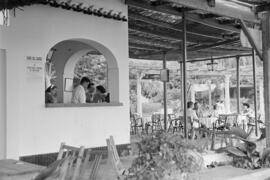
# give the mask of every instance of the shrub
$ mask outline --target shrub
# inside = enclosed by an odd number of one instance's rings
[[[138,143],[138,145],[140,152],[138,157],[133,160],[132,166],[129,171],[130,175],[125,180],[177,180],[186,179],[188,173],[195,172],[201,169],[203,165],[203,161],[202,157],[200,153],[203,149],[197,144],[190,140],[183,139],[182,135],[174,134],[175,135],[167,134],[159,131],[156,135],[143,137],[141,142]]]

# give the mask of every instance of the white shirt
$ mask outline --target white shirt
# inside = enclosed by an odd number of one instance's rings
[[[195,128],[199,128],[199,123],[196,121],[193,120],[199,120],[199,119],[195,111],[194,110],[189,108],[188,110],[187,108],[187,117],[190,117],[192,124],[193,122],[193,127]]]
[[[78,85],[73,91],[72,98],[71,102],[75,104],[84,103],[86,103],[86,93],[84,87],[82,85]]]

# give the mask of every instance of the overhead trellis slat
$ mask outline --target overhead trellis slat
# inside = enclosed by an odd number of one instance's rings
[[[182,32],[181,26],[183,25],[181,24],[174,25],[167,23],[158,21],[151,18],[147,17],[137,14],[135,14],[131,12],[129,12],[129,19],[133,19],[145,22],[156,26],[165,27],[169,29],[174,30],[178,32]],[[208,33],[201,33],[197,31],[193,31],[190,27],[190,29],[188,29],[188,34],[195,36],[199,36],[215,39],[223,39],[223,38],[218,36],[214,36]]]
[[[209,26],[215,28],[233,32],[237,32],[239,33],[241,31],[233,26],[224,25],[226,26],[220,24],[216,21],[212,19],[202,19],[199,14],[190,13],[186,15],[187,20],[195,22]],[[140,2],[133,0],[126,0],[126,3],[131,7],[132,7],[149,10],[149,11],[158,12],[170,15],[178,16],[182,16],[181,11],[173,10],[175,9],[170,9],[162,7],[157,7],[159,8],[150,5],[146,3]]]

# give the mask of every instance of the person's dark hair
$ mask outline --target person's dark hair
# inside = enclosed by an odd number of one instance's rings
[[[188,101],[190,102],[187,102],[187,108],[190,108],[194,103],[192,101]]]
[[[100,85],[95,88],[100,91],[100,92],[104,94],[105,92],[106,94],[106,89],[102,86]]]
[[[81,86],[83,83],[91,83],[90,79],[87,77],[83,77],[80,82]]]
[[[90,82],[90,83],[87,88],[89,89],[94,86],[94,83]]]
[[[243,106],[247,106],[245,107],[250,108],[250,105],[247,103],[243,103]]]
[[[48,87],[45,91],[47,93],[49,93],[53,90],[57,88],[55,85],[52,85]]]

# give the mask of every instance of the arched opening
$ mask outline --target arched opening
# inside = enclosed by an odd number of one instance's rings
[[[79,79],[84,76],[88,77],[93,82],[97,85],[101,85],[105,87],[107,91],[110,95],[110,102],[119,102],[119,75],[117,62],[114,56],[109,49],[97,42],[91,40],[81,39],[71,39],[69,40],[61,41],[51,48],[47,56],[46,65],[46,89],[52,85],[57,87],[57,98],[55,98],[54,102],[61,103],[71,103],[72,93],[74,86],[76,86]],[[46,96],[45,99],[46,102]]]

